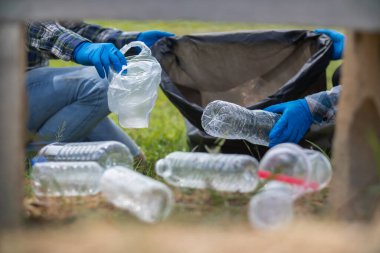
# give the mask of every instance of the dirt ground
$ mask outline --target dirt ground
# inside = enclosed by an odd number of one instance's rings
[[[39,200],[32,198],[25,199],[26,218],[24,227],[19,230],[0,233],[0,253],[64,253],[88,252],[92,253],[115,252],[138,252],[145,253],[156,252],[160,253],[237,252],[309,252],[376,253],[380,252],[380,219],[371,223],[338,222],[329,220],[324,213],[326,207],[325,198],[326,192],[307,196],[296,203],[296,219],[288,226],[281,229],[270,231],[264,231],[256,229],[249,224],[247,216],[247,206],[250,196],[239,194],[223,194],[211,191],[175,190],[176,205],[172,214],[167,220],[156,224],[144,224],[126,212],[118,210],[108,204],[99,196],[83,199],[47,199]]]

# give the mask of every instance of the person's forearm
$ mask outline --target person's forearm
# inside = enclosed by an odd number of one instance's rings
[[[120,30],[109,28],[105,28],[101,26],[92,24],[88,24],[82,21],[60,21],[59,23],[64,27],[77,33],[87,39],[93,42],[98,43],[112,43],[119,49],[130,42],[135,41],[139,32],[132,32],[128,33]]]
[[[329,91],[325,91],[310,95],[305,98],[307,102],[315,123],[320,124],[324,123],[328,123],[334,121],[336,116],[338,102],[341,90],[341,85],[334,87]]]
[[[72,31],[69,30],[63,27],[54,21],[34,21],[32,22],[27,22],[27,40],[28,46],[36,49],[42,53],[50,56],[54,56],[60,59],[68,61],[73,59],[73,52],[76,47],[83,42],[89,41]]]

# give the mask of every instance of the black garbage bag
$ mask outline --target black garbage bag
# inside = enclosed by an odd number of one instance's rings
[[[303,30],[278,30],[274,31],[253,31],[230,33],[216,33],[173,37],[161,39],[153,46],[153,54],[163,67],[161,88],[171,102],[175,105],[186,120],[188,141],[191,147],[203,152],[205,145],[212,147],[216,139],[208,135],[202,130],[201,119],[203,108],[210,102],[216,100],[222,100],[238,104],[249,109],[262,109],[271,105],[300,98],[326,89],[326,69],[329,63],[332,50],[332,41],[326,36]],[[226,140],[222,147],[222,152],[229,153],[246,153],[258,157],[266,151],[266,147],[251,144],[241,140]],[[331,143],[321,147],[327,150],[331,147]],[[318,145],[318,140],[311,141]]]

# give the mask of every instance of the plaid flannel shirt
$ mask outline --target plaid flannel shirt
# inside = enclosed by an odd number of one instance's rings
[[[337,110],[337,106],[341,90],[341,85],[333,87],[330,91],[324,91],[307,96],[306,99],[315,123],[321,124],[325,123],[329,123],[335,121],[336,114]]]
[[[131,32],[129,33],[118,30],[85,23],[81,21],[48,21],[36,22],[27,22],[27,38],[28,60],[28,69],[45,66],[48,66],[49,59],[56,58],[68,61],[73,60],[73,53],[76,47],[81,43],[87,41],[97,43],[112,43],[119,49],[126,44],[137,39],[138,32]]]

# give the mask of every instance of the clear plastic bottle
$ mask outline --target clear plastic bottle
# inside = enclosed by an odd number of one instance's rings
[[[133,166],[133,158],[128,147],[121,143],[116,141],[102,141],[100,142],[87,142],[65,143],[53,143],[48,145],[44,147],[39,151],[38,155],[43,157],[49,161],[93,161],[98,162],[101,167],[106,168],[112,167],[116,165],[120,165],[129,167]]]
[[[318,184],[318,190],[320,190],[326,187],[330,182],[332,178],[332,167],[330,162],[326,156],[320,152],[315,150],[303,149],[306,154],[311,164],[311,170],[310,181]]]
[[[164,178],[165,181],[172,185],[181,187],[198,188],[202,189],[209,188],[220,191],[239,192],[249,192],[254,190],[258,182],[257,172],[258,164],[256,159],[247,155],[210,154],[207,153],[173,152],[157,162],[155,168],[157,174]]]
[[[327,186],[331,179],[332,175],[332,170],[331,165],[327,158],[320,152],[313,150],[304,149],[297,145],[292,143],[282,143],[268,150],[260,162],[259,166],[259,170],[264,170],[269,171],[272,173],[281,174],[302,180],[304,183],[302,188],[301,184],[294,187],[298,189],[298,194],[301,195],[305,192],[319,190]]]
[[[143,221],[150,223],[165,219],[170,213],[174,202],[172,193],[169,187],[164,184],[130,169],[118,166],[107,170],[101,179],[100,185],[101,191],[107,200],[117,207],[129,211]]]
[[[84,162],[38,162],[33,165],[31,173],[32,188],[36,196],[46,196],[50,197],[63,196],[80,196],[93,195],[99,193],[99,182],[104,170],[98,163],[89,161]]]
[[[244,139],[251,143],[267,146],[269,145],[269,132],[280,117],[281,115],[261,110],[250,110],[238,105],[223,101],[217,100],[208,104],[204,110],[201,120],[202,126],[206,133],[212,136],[228,139]]]
[[[293,190],[289,185],[274,181],[270,181],[272,182],[267,183],[263,189],[258,193],[252,197],[249,203],[248,213],[248,217],[250,222],[253,227],[260,229],[273,229],[281,227],[287,225],[293,218],[294,213],[293,208],[294,199]]]

